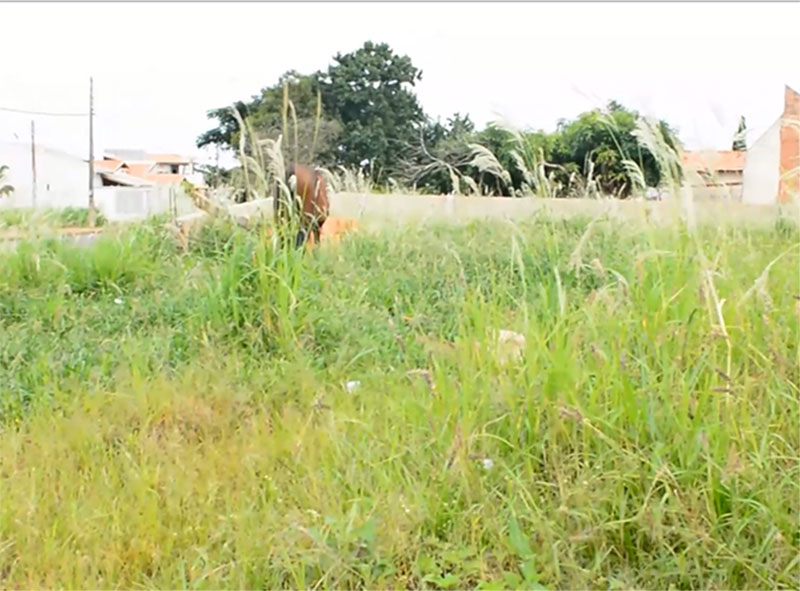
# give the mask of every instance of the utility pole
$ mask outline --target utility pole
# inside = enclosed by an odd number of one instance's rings
[[[37,180],[36,165],[35,142],[35,124],[34,120],[31,120],[31,154],[32,176],[32,207],[36,209],[37,193]]]
[[[93,78],[90,76],[89,95],[89,204],[88,221],[90,227],[94,227],[96,220],[94,193],[94,154],[93,121]]]

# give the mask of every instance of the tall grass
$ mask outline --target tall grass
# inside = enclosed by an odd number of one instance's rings
[[[245,231],[224,215],[212,220],[180,251],[159,221],[106,234],[86,250],[56,241],[29,242],[0,259],[0,578],[8,587],[327,588],[606,588],[793,588],[800,575],[800,466],[799,229],[784,220],[771,229],[695,223],[690,192],[681,203],[685,222],[675,226],[623,225],[606,219],[475,223],[464,226],[397,227],[352,237],[309,253],[279,247],[264,224]],[[281,140],[260,142],[250,130],[240,135],[244,180],[255,195],[283,179]],[[657,129],[645,120],[636,133],[658,153],[667,183],[678,188],[679,155],[664,145]],[[530,193],[549,191],[545,162],[519,145]],[[494,341],[503,328],[525,335],[519,359],[504,359]],[[473,148],[472,159],[502,176],[490,154]],[[368,182],[342,172],[342,185]]]
[[[489,190],[486,178],[501,182],[496,191],[504,189],[509,196],[551,198],[558,197],[604,199],[619,196],[605,194],[595,170],[595,160],[588,156],[580,172],[569,172],[566,167],[547,160],[544,150],[537,140],[503,118],[489,123],[489,128],[501,131],[506,145],[505,149],[512,162],[508,168],[501,163],[500,158],[487,146],[465,140],[464,144],[456,147],[450,146],[441,153],[433,154],[423,143],[414,151],[420,163],[407,163],[406,180],[415,186],[434,174],[444,173],[449,177],[451,194],[464,195],[494,194],[494,189]],[[663,135],[661,127],[657,121],[639,118],[634,133],[641,147],[652,152],[662,173],[661,188],[676,194],[675,188],[682,185],[682,164],[680,156]],[[643,197],[646,189],[641,150],[636,154],[626,154],[618,138],[622,132],[613,117],[606,113],[600,115],[619,153],[626,183],[617,190],[620,194],[630,185],[634,197]],[[512,173],[521,180],[517,188],[512,182]],[[475,172],[480,176],[480,184],[469,175]]]
[[[274,247],[261,228],[249,233],[221,218],[199,231],[183,255],[156,222],[110,235],[85,250],[58,242],[28,244],[0,259],[0,376],[3,426],[0,432],[0,575],[8,587],[415,588],[791,588],[800,574],[798,515],[799,400],[797,278],[800,232],[786,223],[772,231],[735,227],[635,227],[601,219],[560,222],[544,219],[512,225],[498,222],[455,227],[411,227],[358,236],[308,254]],[[527,337],[520,362],[503,363],[491,347],[497,329],[512,329]]]
[[[58,209],[46,208],[39,209],[25,208],[0,209],[0,230],[7,229],[15,229],[33,226],[37,227],[42,225],[60,227],[88,227],[88,208],[67,207]],[[104,226],[108,221],[99,213],[95,221],[95,226]]]

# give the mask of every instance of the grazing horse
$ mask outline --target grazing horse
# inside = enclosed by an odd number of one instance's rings
[[[292,164],[287,171],[285,183],[289,188],[289,196],[292,202],[287,204],[285,195],[278,183],[276,183],[274,199],[274,211],[276,222],[280,223],[285,214],[284,210],[289,206],[293,212],[300,213],[300,227],[296,239],[296,247],[302,246],[307,240],[309,233],[313,233],[315,244],[319,244],[321,229],[328,217],[330,208],[326,182],[319,169],[300,164]],[[291,181],[293,176],[296,182],[293,192]]]

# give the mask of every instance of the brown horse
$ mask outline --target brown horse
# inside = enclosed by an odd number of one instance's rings
[[[309,233],[313,233],[316,245],[320,243],[320,237],[321,229],[328,217],[330,208],[326,182],[319,169],[300,164],[291,164],[287,171],[285,181],[289,189],[289,196],[292,202],[288,204],[294,212],[300,213],[300,227],[295,241],[296,247],[302,246],[307,240]],[[274,213],[276,222],[280,223],[285,216],[286,208],[286,196],[277,182],[274,197]],[[295,180],[295,186],[293,192],[291,180],[293,176]]]

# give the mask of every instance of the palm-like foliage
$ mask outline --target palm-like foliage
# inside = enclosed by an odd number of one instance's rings
[[[14,191],[14,187],[10,185],[6,184],[2,184],[6,173],[8,170],[8,166],[4,165],[0,165],[0,197],[8,196]]]

